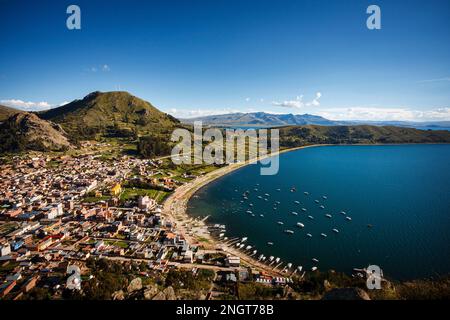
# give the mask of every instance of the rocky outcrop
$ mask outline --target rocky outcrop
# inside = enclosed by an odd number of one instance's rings
[[[127,288],[127,292],[130,293],[141,290],[142,288],[142,282],[141,278],[134,278],[130,283]]]

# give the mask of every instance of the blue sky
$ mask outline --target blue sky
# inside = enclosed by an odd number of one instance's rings
[[[336,119],[408,120],[450,120],[450,0],[370,0],[310,0],[306,1],[224,0],[78,1],[40,1],[0,0],[0,35],[3,47],[0,53],[0,103],[32,110],[43,109],[82,97],[95,90],[105,91],[124,90],[149,101],[162,110],[180,117],[239,111],[263,111],[277,113],[313,113]],[[368,30],[366,26],[366,9],[371,4],[380,5],[382,15],[382,30]],[[81,7],[81,30],[67,30],[66,25],[66,9],[72,3]]]

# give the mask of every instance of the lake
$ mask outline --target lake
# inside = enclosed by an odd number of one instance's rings
[[[249,165],[217,180],[199,190],[189,203],[188,213],[194,216],[210,216],[208,222],[225,224],[227,228],[226,237],[249,237],[248,243],[267,256],[279,257],[286,263],[290,262],[308,269],[315,265],[321,270],[332,269],[349,273],[354,268],[377,264],[383,269],[385,276],[402,280],[450,273],[450,256],[449,252],[450,236],[450,145],[394,145],[390,146],[329,146],[308,148],[282,154],[280,158],[280,172],[274,176],[259,176],[259,165]],[[248,200],[243,199],[244,191],[249,191]],[[295,232],[291,235],[283,232],[288,229]],[[296,226],[299,222],[305,225],[303,229]],[[312,262],[315,257],[320,263]],[[327,234],[325,239],[320,233]],[[246,211],[253,211],[253,216]],[[337,229],[339,234],[331,230]]]

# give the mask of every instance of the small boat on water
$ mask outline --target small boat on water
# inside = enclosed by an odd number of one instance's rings
[[[270,197],[270,194],[266,193],[265,192],[265,197]]]
[[[257,250],[254,250],[252,253],[252,255],[256,255],[257,254]]]
[[[311,271],[315,272],[313,271],[317,271],[318,268],[314,266],[314,267],[311,268]]]
[[[287,266],[288,269],[292,268],[292,263],[288,263]]]
[[[250,203],[249,206],[252,207],[253,207],[253,203]]]
[[[332,232],[339,233],[339,230],[335,228],[331,230],[334,231]]]
[[[319,263],[319,260],[316,258],[312,258],[312,261],[316,263]]]
[[[295,212],[290,213],[295,216],[298,216],[298,214],[299,213]]]
[[[242,244],[238,247],[241,249],[246,245],[244,244]]]
[[[227,239],[228,241],[228,237],[224,237],[225,242]]]
[[[265,256],[262,254],[261,254],[260,255],[258,258],[259,261],[263,259],[262,258]]]
[[[309,192],[304,192],[304,195],[309,195]]]
[[[309,219],[314,220],[314,217],[312,216],[308,216]]]
[[[307,233],[307,237],[312,238],[313,237],[311,233]]]
[[[306,212],[308,210],[305,208],[300,209],[304,212]]]
[[[274,256],[270,256],[269,259],[269,261],[273,261],[275,257]]]
[[[324,233],[321,233],[321,235],[324,239],[325,238],[328,236]]]
[[[281,202],[279,201],[275,201],[275,204],[281,204]]]
[[[332,218],[332,216],[333,215],[329,214],[324,215],[328,218]]]
[[[249,246],[246,247],[246,250],[249,250],[253,247],[249,245]]]
[[[279,263],[280,262],[280,258],[277,257],[275,260],[275,263]]]
[[[295,204],[300,204],[300,202],[298,201],[294,201]]]
[[[260,214],[260,217],[264,218],[264,215],[262,214]]]
[[[277,192],[281,192],[281,189],[277,188],[279,189],[276,189]]]
[[[246,213],[250,214],[254,213],[250,210],[247,210]]]
[[[243,237],[241,241],[242,242],[246,242],[248,239],[248,237]]]
[[[301,272],[303,268],[302,266],[298,266],[297,268],[298,272]]]
[[[237,243],[236,246],[237,247],[239,247],[241,243]]]
[[[325,206],[321,205],[320,207],[321,209],[325,209]]]
[[[297,225],[299,228],[303,228],[306,226],[302,223],[298,222]]]
[[[284,225],[284,223],[280,221],[276,222],[280,225]]]
[[[296,188],[294,187],[292,187],[290,191],[292,192],[296,192]]]
[[[319,200],[315,200],[315,203],[318,203],[316,204],[320,203]]]
[[[262,196],[258,196],[258,199],[262,199],[263,197]]]
[[[339,212],[343,215],[346,215],[346,212],[344,211]]]
[[[255,214],[250,215],[253,217],[255,217]]]
[[[294,231],[290,230],[284,230],[285,233],[290,234],[294,234]]]
[[[321,197],[325,200],[329,199],[326,197],[328,196],[326,196]]]
[[[346,220],[351,221],[352,221],[352,218],[350,217],[346,217]]]
[[[272,242],[268,242],[267,245],[272,246],[275,244]]]

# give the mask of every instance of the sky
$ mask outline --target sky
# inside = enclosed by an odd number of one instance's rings
[[[82,97],[93,91],[127,91],[150,102],[161,110],[180,118],[234,112],[307,113],[319,115],[335,120],[450,120],[450,1],[446,0],[270,0],[160,0],[138,1],[55,0],[49,1],[0,0],[0,104],[27,110],[39,110],[52,108]],[[81,10],[81,30],[69,30],[66,25],[68,5],[77,4]],[[368,5],[377,4],[381,10],[381,30],[369,30],[366,25]]]

